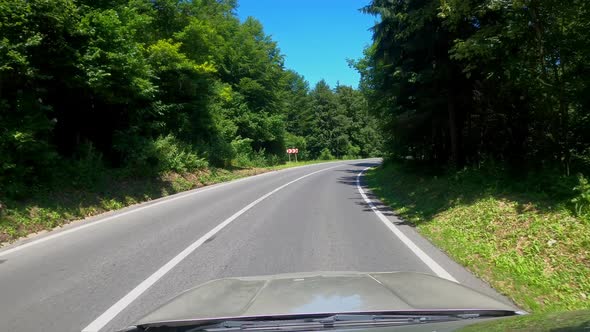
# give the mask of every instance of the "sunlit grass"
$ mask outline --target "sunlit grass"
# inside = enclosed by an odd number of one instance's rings
[[[521,307],[532,312],[547,312],[590,308],[590,225],[574,216],[566,205],[567,200],[547,192],[536,192],[537,185],[526,178],[516,183],[486,174],[471,172],[435,176],[413,171],[400,165],[390,164],[368,173],[368,181],[373,191],[395,210],[402,217],[416,225],[418,230],[457,261],[488,282],[498,290],[513,299]]]
[[[590,310],[581,310],[576,311],[553,313],[540,313],[485,322],[469,326],[458,331],[464,332],[477,332],[482,331],[495,332],[514,331],[523,332],[528,331],[533,332],[556,331],[568,332],[581,331],[586,331],[590,330]]]

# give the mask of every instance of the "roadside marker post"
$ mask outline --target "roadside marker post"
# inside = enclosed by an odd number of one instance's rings
[[[291,148],[286,150],[287,153],[289,158],[289,162],[291,162],[291,154],[294,154],[295,156],[295,162],[297,162],[297,160],[298,148]]]

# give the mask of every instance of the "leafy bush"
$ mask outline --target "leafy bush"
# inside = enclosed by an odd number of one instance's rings
[[[63,175],[58,177],[57,181],[61,181],[61,179],[68,179],[73,186],[77,188],[88,188],[96,184],[103,175],[105,170],[105,166],[103,162],[103,157],[102,153],[96,150],[92,143],[88,142],[80,145],[76,152],[73,160],[67,160],[62,162],[63,165],[60,171]]]
[[[237,154],[250,154],[253,152],[251,144],[253,140],[249,138],[242,138],[239,136],[231,142],[231,144]]]
[[[236,152],[232,144],[228,142],[221,137],[215,137],[210,146],[208,159],[211,165],[218,167],[222,167],[226,168],[230,166],[232,161],[236,156]]]
[[[268,166],[268,162],[266,156],[265,149],[260,149],[252,154],[251,161],[251,162],[252,167],[264,167]]]
[[[172,171],[181,173],[188,172],[208,167],[208,163],[204,158],[200,158],[195,150],[189,145],[179,140],[174,136],[170,134],[166,136],[161,136],[154,140],[138,137],[133,137],[128,139],[118,146],[126,156],[127,166],[134,171],[141,170],[155,172],[161,172]]]
[[[160,170],[164,171],[187,172],[205,168],[209,165],[204,159],[199,157],[195,151],[190,146],[179,141],[173,135],[166,135],[168,136],[158,138],[154,143],[154,148],[159,161]]]
[[[239,167],[252,167],[250,157],[248,154],[239,153],[241,154],[237,154],[236,157],[233,162],[234,166]]]
[[[249,138],[242,139],[239,137],[233,140],[231,144],[234,149],[236,153],[236,157],[234,161],[236,167],[264,167],[268,165],[268,162],[265,154],[265,150],[261,149],[257,151],[253,151],[251,144],[253,140]]]
[[[285,163],[284,162],[284,158],[278,155],[277,155],[271,154],[273,155],[270,155],[266,158],[267,162],[267,166],[274,166]]]
[[[238,136],[238,137],[231,142],[231,146],[235,152],[235,161],[234,159],[235,166],[242,167],[252,167],[251,158],[254,152],[253,151],[251,144],[253,140],[249,138],[242,138]]]
[[[37,134],[41,125],[36,123],[30,123],[29,116],[20,115],[19,124],[25,128],[15,128],[16,124],[5,123],[2,114],[2,102],[0,99],[0,117],[2,123],[2,127],[7,126],[0,129],[0,196],[19,198],[27,196],[38,184],[52,177],[58,158],[57,154],[47,141],[41,138],[45,136],[49,128],[43,128],[42,134]]]
[[[572,199],[572,203],[574,203],[576,215],[583,218],[584,220],[589,221],[590,219],[590,185],[588,181],[581,173],[578,177],[579,184],[573,189],[578,195]]]
[[[321,150],[320,154],[318,158],[318,159],[323,160],[331,160],[335,159],[331,152],[328,148],[323,148],[325,149]]]
[[[346,156],[349,157],[345,159],[353,159],[358,158],[359,154],[360,156],[361,148],[357,146],[352,144],[348,144],[347,151],[347,152]]]

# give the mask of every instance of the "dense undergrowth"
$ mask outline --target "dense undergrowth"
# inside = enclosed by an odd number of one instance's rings
[[[579,185],[576,177],[558,176],[550,172],[530,174],[525,177],[512,175],[498,167],[438,173],[420,167],[399,162],[392,162],[368,172],[368,181],[374,193],[395,210],[398,215],[415,225],[421,233],[425,235],[457,261],[488,282],[495,288],[513,299],[518,306],[534,312],[549,312],[590,308],[590,220],[584,212],[587,193],[584,188],[584,178]]]

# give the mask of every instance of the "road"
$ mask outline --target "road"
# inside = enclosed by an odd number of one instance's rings
[[[2,331],[112,331],[125,327],[183,290],[215,278],[313,271],[415,271],[446,276],[501,300],[508,301],[456,263],[375,201],[373,208],[361,193],[363,185],[361,171],[379,163],[376,159],[321,164],[284,170],[186,192],[71,224],[61,229],[0,249],[0,319]]]

